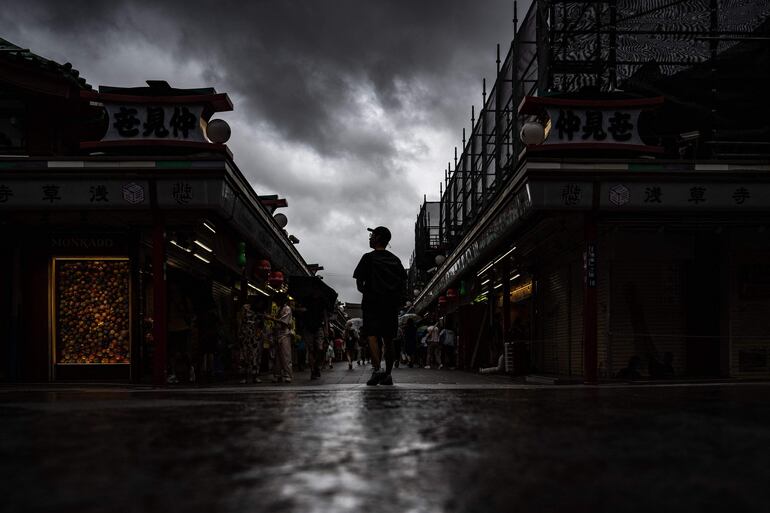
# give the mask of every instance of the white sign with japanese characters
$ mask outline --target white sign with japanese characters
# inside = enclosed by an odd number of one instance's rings
[[[551,121],[551,129],[543,145],[564,144],[604,144],[627,145],[644,145],[638,130],[638,123],[641,109],[617,109],[597,108],[593,109],[581,107],[563,106],[565,107],[547,107],[547,111]]]
[[[193,142],[206,142],[201,123],[201,118],[204,105],[153,105],[104,103],[105,108],[109,117],[109,127],[101,141],[147,140],[171,140]]]

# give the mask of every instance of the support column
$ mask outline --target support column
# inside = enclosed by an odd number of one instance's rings
[[[152,250],[153,290],[153,336],[154,342],[153,365],[153,385],[158,386],[166,385],[167,371],[167,294],[166,269],[165,222],[163,213],[155,211],[153,218]]]
[[[507,258],[502,267],[503,280],[502,291],[503,296],[502,299],[503,319],[502,317],[503,325],[503,343],[504,344],[512,341],[507,339],[510,331],[511,324],[510,305],[510,271],[511,267]],[[503,351],[504,351],[505,346],[503,345]]]
[[[584,219],[585,228],[584,251],[584,302],[583,317],[584,339],[584,379],[586,384],[598,384],[598,376],[597,319],[597,256],[597,226],[596,215],[592,212],[587,212]]]

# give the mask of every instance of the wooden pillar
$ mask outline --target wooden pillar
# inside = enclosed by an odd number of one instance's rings
[[[165,221],[162,213],[155,212],[153,218],[152,248],[153,292],[153,337],[154,341],[153,366],[153,385],[158,386],[166,386],[167,362],[167,297],[165,231]]]
[[[597,311],[597,265],[598,261],[597,248],[597,222],[594,212],[587,212],[584,219],[585,228],[584,255],[584,302],[583,317],[584,339],[584,379],[586,384],[598,384]]]

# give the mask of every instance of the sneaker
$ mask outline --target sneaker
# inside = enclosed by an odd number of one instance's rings
[[[430,365],[426,365],[425,367],[424,365],[424,369],[429,369],[431,368]]]
[[[167,383],[171,384],[175,384],[178,383],[178,380],[175,374],[170,374],[167,379]]]
[[[240,381],[239,379],[239,384],[246,384],[247,382],[247,380],[245,379],[241,379]]]
[[[288,378],[284,378],[284,382],[287,383],[291,383],[292,381],[292,379],[287,377]]]
[[[440,370],[443,369],[443,365],[439,365],[438,369]]]
[[[353,370],[353,366],[352,363],[349,363],[349,370]]]
[[[380,385],[392,386],[393,384],[393,380],[391,374],[386,374],[380,381]]]
[[[369,379],[366,384],[369,386],[374,386],[379,385],[385,374],[379,371],[374,371]]]
[[[254,378],[253,379],[253,383],[262,383],[262,380],[256,377]]]

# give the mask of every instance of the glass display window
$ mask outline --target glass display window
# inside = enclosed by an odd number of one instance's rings
[[[130,365],[131,356],[130,267],[128,258],[118,257],[55,257],[53,261],[52,284],[53,352],[55,365]]]

